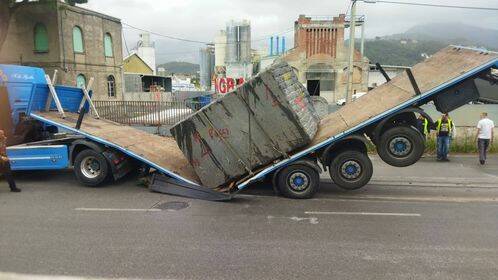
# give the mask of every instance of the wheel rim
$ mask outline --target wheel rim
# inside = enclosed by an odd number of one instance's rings
[[[397,157],[405,157],[410,154],[412,150],[412,146],[413,146],[410,140],[405,137],[394,137],[389,143],[389,150],[391,154]]]
[[[301,192],[305,190],[309,187],[310,181],[308,175],[302,172],[298,171],[297,171],[295,172],[294,172],[289,175],[287,180],[288,184],[293,191]]]
[[[92,179],[96,178],[102,173],[100,163],[95,156],[88,156],[83,159],[80,166],[81,172],[85,177]]]
[[[340,172],[341,176],[348,180],[353,180],[357,179],[361,176],[362,170],[362,168],[359,162],[352,160],[348,160],[343,163],[340,168]]]

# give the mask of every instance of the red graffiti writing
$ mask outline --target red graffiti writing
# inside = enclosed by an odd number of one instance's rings
[[[238,86],[242,85],[245,81],[244,78],[217,78],[215,81],[215,88],[216,92],[221,94],[225,94],[232,91]]]
[[[295,104],[299,106],[302,109],[304,109],[306,106],[303,96],[300,96],[298,97],[294,100]]]
[[[230,135],[230,129],[226,128],[218,129],[210,128],[208,131],[208,133],[212,140],[213,139],[218,138],[220,141],[229,137]]]
[[[208,155],[212,152],[210,148],[202,141],[202,137],[198,131],[195,131],[193,134],[193,141],[201,146],[201,157],[203,158]],[[194,166],[194,162],[190,163]]]

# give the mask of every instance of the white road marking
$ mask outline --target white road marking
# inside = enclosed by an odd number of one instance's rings
[[[410,217],[421,217],[421,214],[415,213],[385,213],[365,212],[324,212],[308,211],[304,214],[311,215],[349,215],[370,216],[391,216]]]
[[[290,220],[296,222],[308,221],[311,224],[315,225],[319,223],[318,218],[314,217],[304,217],[306,218],[300,217],[295,217],[297,216],[289,217],[279,217],[268,215],[270,216],[267,216],[268,221],[271,222],[271,220],[276,219],[281,219]]]
[[[159,209],[130,209],[112,208],[76,208],[73,210],[77,211],[96,212],[160,212],[163,210]]]

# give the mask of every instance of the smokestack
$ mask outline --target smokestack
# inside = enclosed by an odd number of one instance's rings
[[[269,54],[271,56],[273,56],[273,48],[274,50],[273,41],[274,40],[273,35],[270,39],[270,43]]]
[[[285,54],[286,50],[286,40],[285,36],[282,36],[282,54]]]
[[[280,39],[278,35],[276,38],[276,55],[279,55],[279,50],[280,52],[279,47],[280,49],[279,43],[280,45]]]

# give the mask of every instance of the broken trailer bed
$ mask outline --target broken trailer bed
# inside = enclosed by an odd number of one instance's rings
[[[338,111],[327,116],[321,121],[318,133],[311,145],[271,165],[260,169],[238,181],[230,192],[236,192],[274,172],[290,164],[322,150],[348,136],[358,133],[364,133],[364,129],[408,108],[422,105],[432,100],[435,95],[476,75],[492,67],[498,67],[498,54],[480,50],[451,46],[439,52],[431,58],[413,67],[412,71],[400,75],[389,82],[373,90],[361,98],[343,107]],[[177,180],[179,186],[186,187],[199,186],[197,176],[172,138],[165,138],[148,134],[127,126],[104,120],[95,119],[89,116],[85,117],[80,129],[76,129],[76,121],[79,117],[74,110],[66,113],[67,117],[63,119],[55,112],[43,112],[45,98],[32,98],[30,109],[30,116],[39,121],[80,134],[96,142],[112,147]]]

